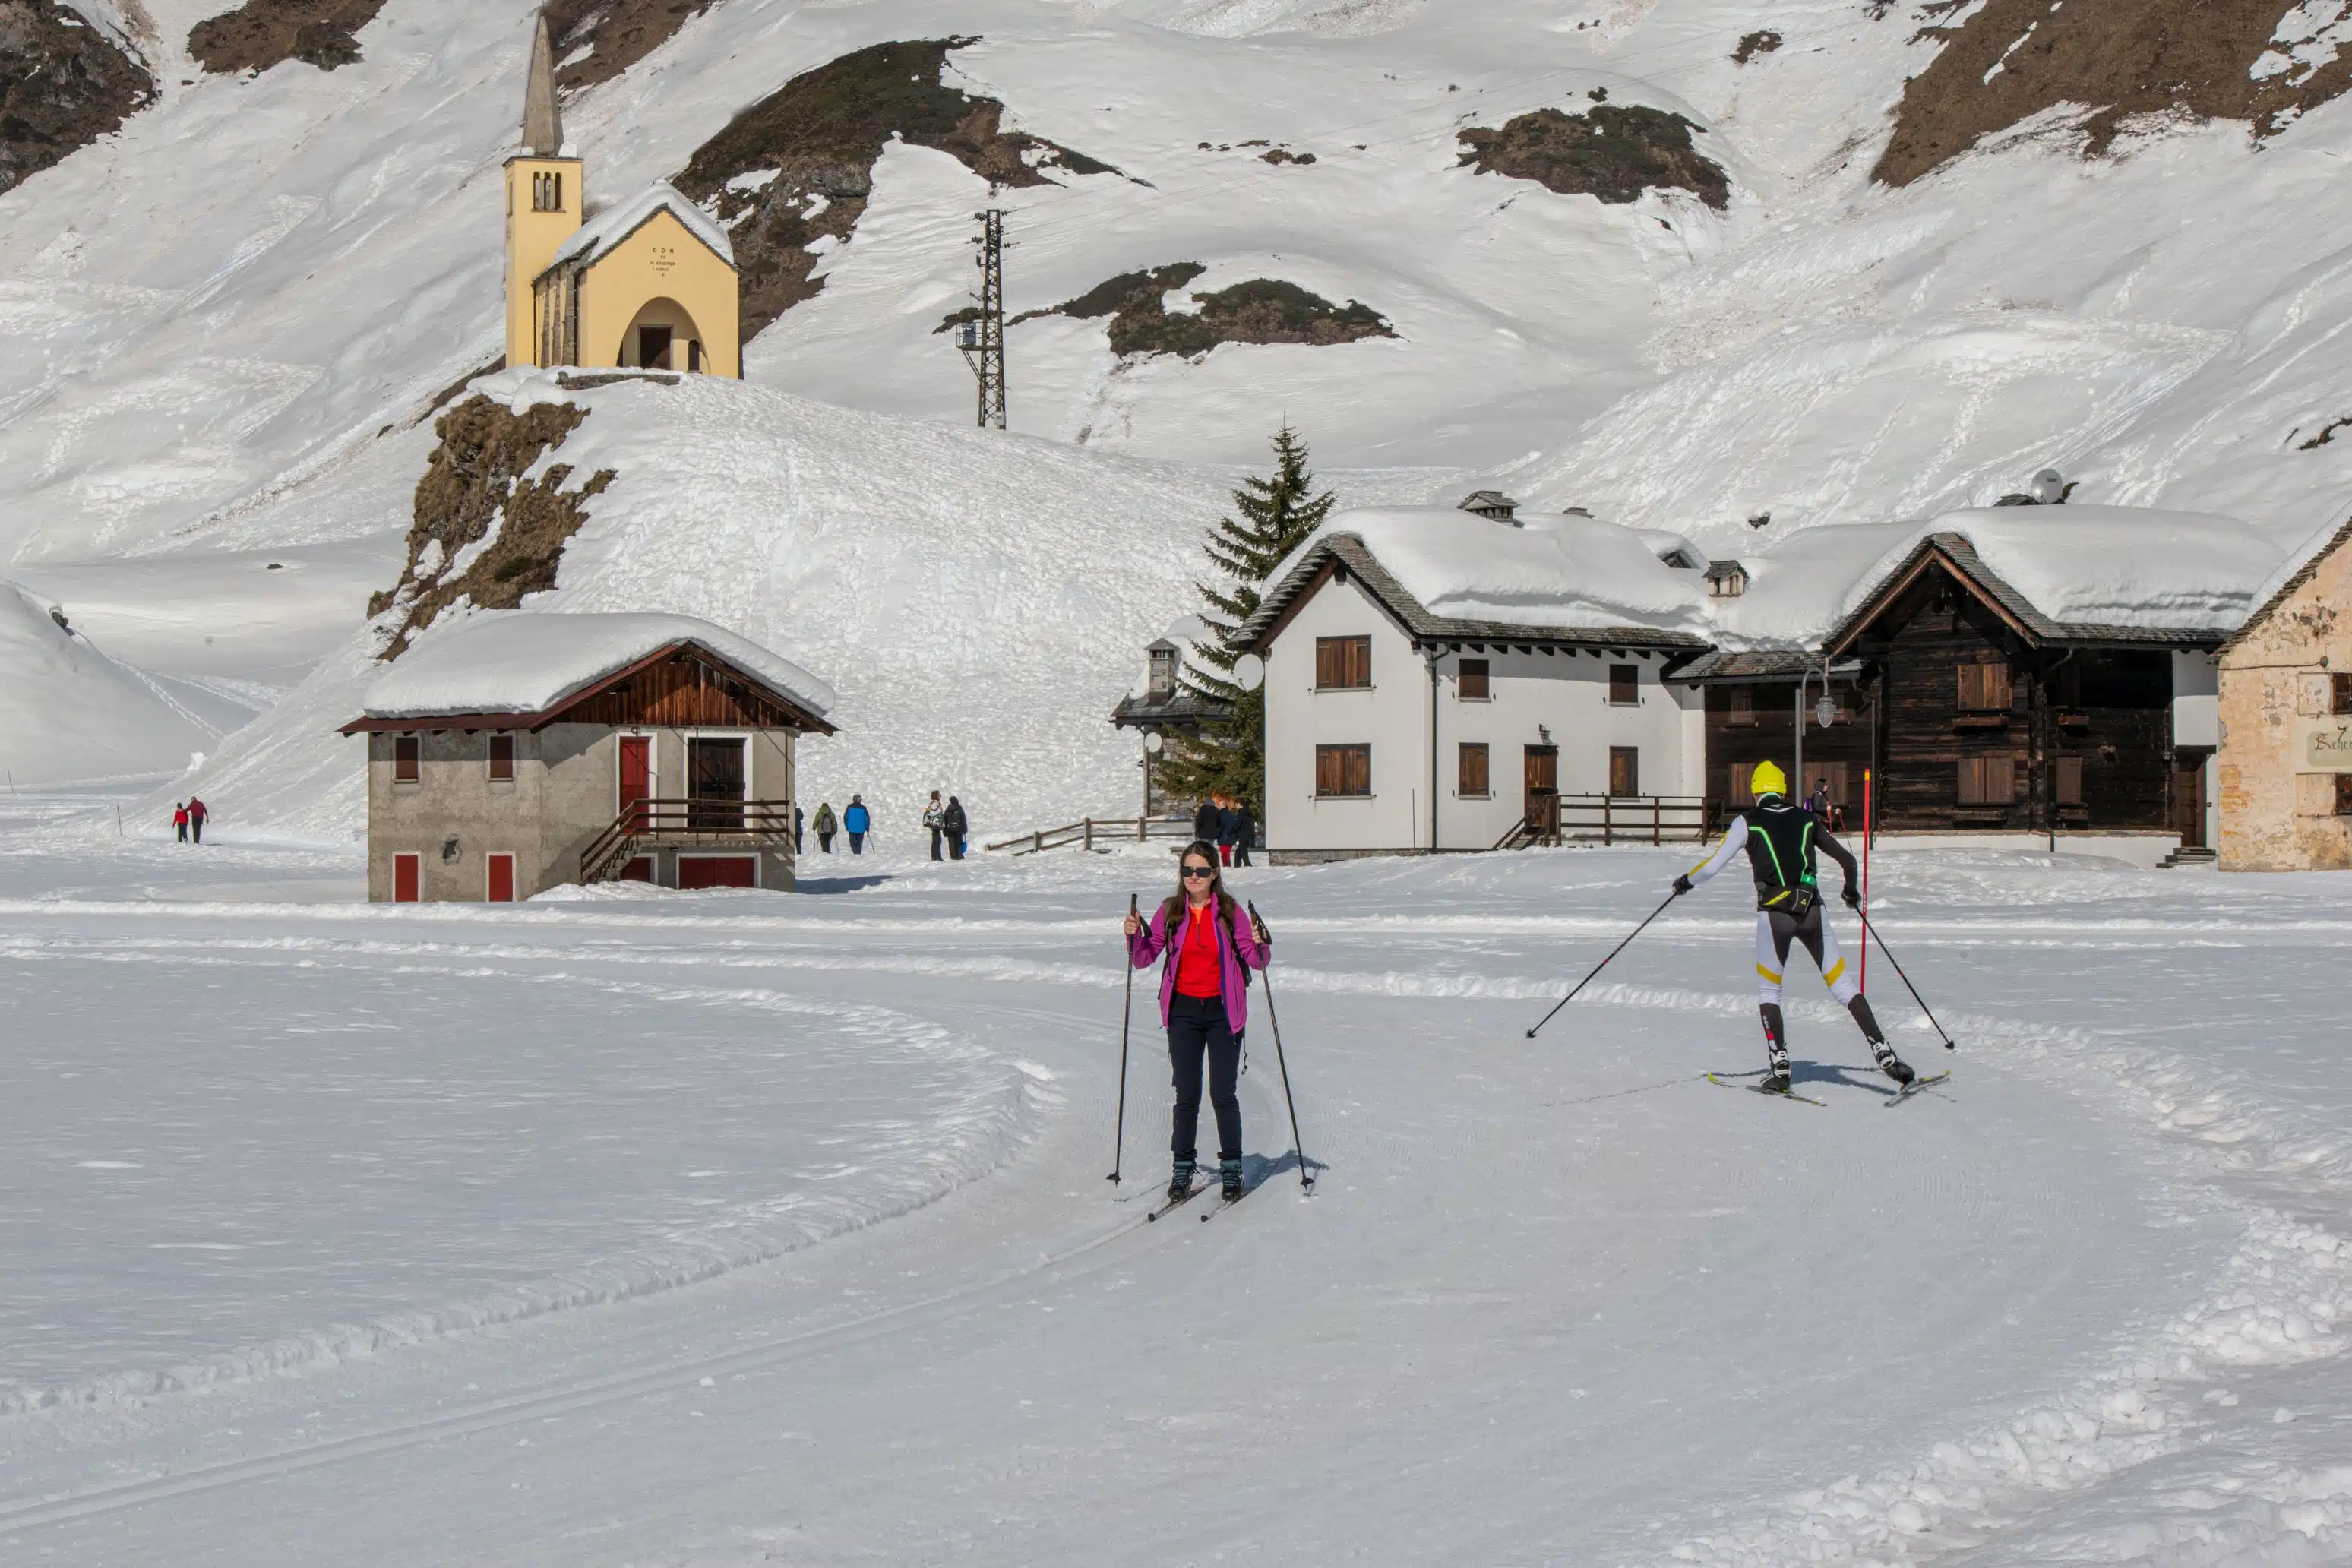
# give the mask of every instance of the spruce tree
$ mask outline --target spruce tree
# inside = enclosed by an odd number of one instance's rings
[[[1264,821],[1265,733],[1264,688],[1246,692],[1229,678],[1241,650],[1232,639],[1260,605],[1260,588],[1273,571],[1329,515],[1337,498],[1328,489],[1316,495],[1305,442],[1285,423],[1272,441],[1276,465],[1271,478],[1249,478],[1232,496],[1236,515],[1222,515],[1210,531],[1205,549],[1221,579],[1196,584],[1207,606],[1202,614],[1213,637],[1193,647],[1181,676],[1182,685],[1202,697],[1233,705],[1229,721],[1203,726],[1197,734],[1169,733],[1159,767],[1162,786],[1171,795],[1203,797],[1215,793],[1244,800],[1257,821]]]

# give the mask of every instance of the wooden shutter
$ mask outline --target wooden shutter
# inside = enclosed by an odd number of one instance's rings
[[[1638,748],[1612,746],[1609,752],[1609,792],[1612,796],[1628,797],[1639,795]]]
[[[2008,710],[2012,705],[2012,689],[2011,672],[2006,664],[1975,664],[1957,667],[1958,687],[1958,706],[1960,710],[1978,712]]]
[[[1609,702],[1612,705],[1637,705],[1639,701],[1638,686],[1638,666],[1627,664],[1611,665],[1609,675]]]
[[[1468,797],[1486,797],[1491,794],[1489,766],[1489,748],[1487,743],[1460,743],[1458,756],[1458,795]]]
[[[1727,722],[1731,727],[1753,728],[1757,722],[1754,688],[1743,685],[1729,687],[1728,691],[1729,706]]]
[[[1458,672],[1458,700],[1486,700],[1491,698],[1489,660],[1465,658],[1460,661]]]
[[[1371,686],[1370,636],[1317,638],[1317,685],[1318,689],[1363,689]]]
[[[2060,757],[2056,765],[2056,805],[2080,806],[2084,803],[2084,759],[2077,757]]]
[[[2013,804],[2015,792],[2015,766],[2013,759],[2006,757],[1965,758],[1959,763],[1958,804],[1977,805],[2008,805]]]
[[[394,778],[395,782],[417,782],[421,776],[421,736],[412,735],[395,735],[394,740]]]
[[[1370,795],[1371,792],[1370,773],[1370,747],[1367,745],[1350,745],[1342,748],[1344,767],[1342,794],[1352,795]]]
[[[1320,745],[1316,748],[1316,792],[1318,796],[1334,796],[1342,793],[1341,747]]]
[[[513,734],[493,733],[488,740],[488,779],[495,781],[510,781],[514,778],[515,740]]]
[[[2336,716],[2352,715],[2352,674],[2336,672],[2333,676],[2332,711]]]
[[[2335,776],[2335,813],[2338,816],[2352,816],[2352,773],[2339,773]]]
[[[1756,805],[1752,788],[1752,774],[1755,764],[1751,763],[1734,763],[1728,765],[1725,797],[1735,809],[1746,809]]]

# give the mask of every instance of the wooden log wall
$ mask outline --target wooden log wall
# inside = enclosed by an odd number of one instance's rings
[[[737,677],[689,649],[641,670],[615,687],[587,699],[562,715],[564,721],[625,726],[678,726],[760,729],[798,729],[802,720]]]

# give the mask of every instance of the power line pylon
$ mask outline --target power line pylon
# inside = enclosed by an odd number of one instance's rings
[[[982,275],[977,319],[963,322],[957,343],[978,379],[978,425],[982,427],[1006,427],[1006,382],[1004,359],[1003,289],[1003,212],[996,208],[974,215],[982,226],[982,235],[973,241],[978,252],[974,261]]]

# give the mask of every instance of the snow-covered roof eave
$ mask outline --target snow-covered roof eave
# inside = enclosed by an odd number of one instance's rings
[[[431,723],[460,728],[534,728],[551,721],[577,702],[639,669],[691,647],[807,720],[807,728],[835,733],[825,716],[837,699],[829,685],[787,659],[710,623],[691,616],[649,614],[566,614],[559,612],[514,612],[475,619],[436,638],[429,635],[369,691],[361,716],[341,728],[344,733]]]
[[[568,266],[589,265],[617,247],[658,214],[667,211],[730,268],[737,265],[727,234],[696,204],[667,181],[657,181],[629,201],[585,223],[562,243],[540,278]]]

